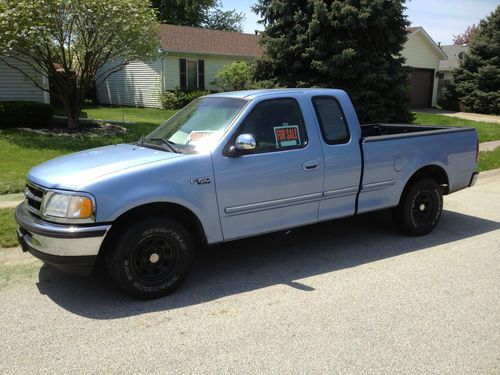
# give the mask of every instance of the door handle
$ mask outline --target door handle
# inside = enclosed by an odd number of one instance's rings
[[[319,161],[317,160],[308,160],[310,161],[305,161],[303,164],[303,168],[305,171],[309,171],[318,169],[319,165]]]

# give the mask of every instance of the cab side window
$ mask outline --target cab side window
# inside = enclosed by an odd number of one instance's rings
[[[328,96],[317,96],[312,99],[314,108],[319,122],[324,141],[329,144],[340,144],[349,142],[350,137],[347,124],[342,110],[338,101],[334,97]]]
[[[244,121],[236,134],[249,134],[253,135],[257,143],[257,148],[253,153],[279,151],[304,147],[307,143],[307,136],[302,115],[299,104],[295,99],[289,98],[282,99],[273,99],[261,102],[257,105]]]

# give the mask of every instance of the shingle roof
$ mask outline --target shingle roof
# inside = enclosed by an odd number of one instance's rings
[[[440,61],[439,68],[440,71],[450,71],[458,67],[460,63],[461,57],[460,53],[464,52],[468,52],[468,46],[458,45],[443,45],[441,47],[448,57],[448,60]]]
[[[260,36],[256,35],[234,32],[223,31],[191,27],[166,24],[160,24],[160,37],[162,49],[169,52],[216,54],[236,56],[259,57],[262,53],[262,48],[259,43]]]

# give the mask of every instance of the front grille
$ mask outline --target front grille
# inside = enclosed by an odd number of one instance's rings
[[[31,184],[27,184],[25,188],[25,195],[28,208],[32,211],[36,213],[40,211],[42,201],[44,193],[42,189]]]

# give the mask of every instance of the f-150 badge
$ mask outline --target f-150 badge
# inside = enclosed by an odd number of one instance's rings
[[[210,184],[211,182],[211,178],[209,177],[200,177],[196,178],[192,178],[190,181],[191,184],[199,184],[197,185]]]

